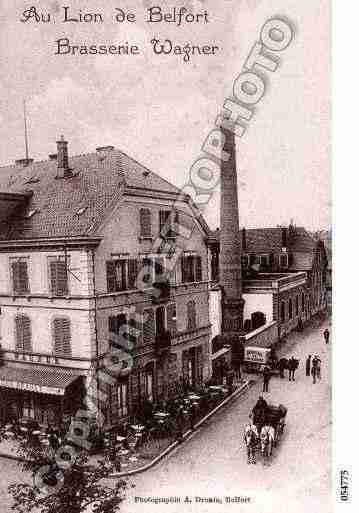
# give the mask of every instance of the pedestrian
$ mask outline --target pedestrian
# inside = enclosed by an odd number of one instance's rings
[[[295,381],[295,377],[294,376],[296,368],[297,370],[298,364],[298,360],[296,360],[293,356],[289,359],[288,363],[289,377],[289,381],[293,380],[294,381]]]
[[[313,380],[313,384],[317,383],[316,382],[317,372],[317,356],[315,355],[312,361],[311,375],[312,375]]]
[[[265,366],[263,370],[263,392],[267,392],[269,391],[268,388],[269,382],[271,375],[271,374],[270,370],[268,366]]]
[[[321,380],[321,361],[319,357],[317,355],[317,358],[316,373],[318,380]]]
[[[278,363],[279,374],[281,379],[282,379],[286,376],[284,376],[284,371],[287,367],[288,361],[286,358],[281,358]]]
[[[310,376],[311,360],[311,355],[309,354],[306,360],[306,376]]]
[[[329,339],[330,333],[328,329],[326,328],[323,333],[324,339],[326,344],[330,343],[329,342]]]

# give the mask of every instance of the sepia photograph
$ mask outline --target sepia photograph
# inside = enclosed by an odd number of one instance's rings
[[[0,447],[0,513],[219,513],[334,513],[334,501],[347,504],[351,497],[349,468],[342,467],[333,491],[332,382],[332,348],[336,341],[332,321],[331,65],[331,5],[329,1],[260,0],[120,1],[2,0],[0,4]]]

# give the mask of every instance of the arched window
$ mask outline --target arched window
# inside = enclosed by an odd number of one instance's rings
[[[187,304],[187,329],[195,329],[196,327],[196,309],[195,302],[190,300]]]
[[[284,323],[285,321],[285,302],[283,301],[281,301],[281,314],[280,312],[281,322]]]
[[[16,351],[27,351],[32,352],[31,333],[31,322],[29,317],[25,315],[19,315],[15,317],[15,323]]]
[[[293,307],[292,298],[290,298],[289,301],[288,309],[288,313],[289,319],[292,319],[293,315]]]
[[[54,319],[53,324],[53,331],[54,349],[55,355],[60,356],[71,356],[72,352],[71,347],[71,326],[70,319],[66,317],[59,317]]]
[[[151,213],[150,209],[146,208],[141,208],[140,211],[140,236],[145,237],[151,237],[152,233],[151,220]]]

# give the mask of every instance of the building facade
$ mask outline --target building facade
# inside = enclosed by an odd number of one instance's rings
[[[57,154],[50,155],[48,161],[38,162],[26,158],[0,170],[0,332],[3,364],[0,368],[1,420],[25,417],[34,419],[43,424],[58,423],[64,418],[75,414],[78,408],[94,396],[106,425],[113,425],[133,414],[147,401],[155,402],[176,393],[180,387],[198,385],[210,377],[209,268],[206,241],[208,227],[191,199],[167,182],[112,146],[97,148],[95,153],[69,157],[67,142],[62,139],[57,143]],[[121,362],[124,371],[113,375],[107,356],[119,340],[127,359]]]

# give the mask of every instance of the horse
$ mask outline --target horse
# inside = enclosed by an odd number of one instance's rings
[[[244,440],[247,450],[247,456],[248,460],[247,463],[252,464],[250,463],[256,464],[256,461],[255,452],[258,436],[258,434],[257,429],[255,425],[248,424],[245,428],[244,436]]]
[[[264,425],[261,430],[260,436],[261,448],[261,452],[263,459],[263,463],[272,455],[272,451],[275,440],[275,432],[273,427],[269,425]]]

